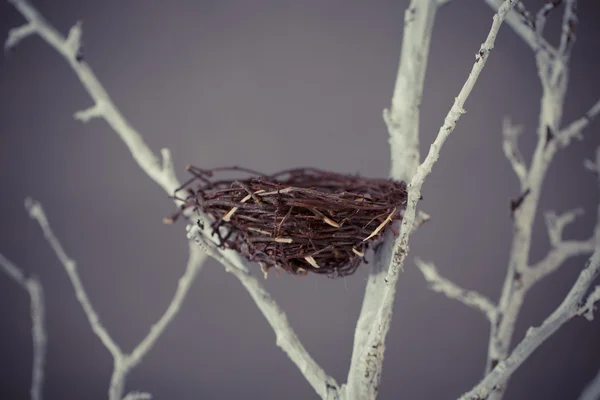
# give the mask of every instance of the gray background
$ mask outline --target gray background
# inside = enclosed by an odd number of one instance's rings
[[[235,164],[270,172],[290,167],[309,166],[376,177],[386,176],[389,168],[387,135],[380,111],[389,104],[397,66],[406,1],[115,1],[35,1],[41,12],[64,33],[80,18],[84,21],[85,56],[122,112],[155,150],[170,146],[181,179],[186,162],[205,168]],[[81,277],[106,327],[126,351],[140,340],[167,305],[187,259],[183,225],[165,226],[160,221],[173,210],[164,192],[137,167],[124,145],[102,120],[85,125],[71,119],[74,112],[93,104],[72,72],[58,54],[37,37],[24,40],[13,53],[0,59],[0,222],[0,251],[28,272],[39,273],[46,291],[49,344],[44,393],[48,399],[105,399],[112,366],[110,356],[90,330],[63,269],[22,205],[25,195],[40,200],[68,253],[79,263]],[[455,132],[451,135],[424,189],[422,207],[434,217],[411,241],[411,256],[435,261],[442,273],[464,286],[498,299],[507,260],[511,229],[508,200],[518,195],[518,183],[501,149],[501,118],[507,114],[528,128],[521,147],[528,160],[533,148],[541,90],[532,53],[506,25]],[[275,346],[274,334],[241,285],[212,260],[201,273],[177,318],[140,366],[129,376],[127,388],[152,392],[156,399],[315,398],[315,394],[283,352]],[[421,274],[410,260],[399,283],[381,388],[381,399],[451,399],[470,388],[481,376],[487,347],[488,323],[480,314],[427,289]],[[314,358],[341,383],[346,380],[355,323],[369,266],[344,279],[271,277],[264,283],[287,313],[294,328]],[[456,0],[437,13],[422,108],[422,150],[427,149],[474,61],[474,55],[489,29],[493,12],[480,0]],[[573,399],[600,367],[600,321],[573,320],[549,340],[515,374],[507,394],[508,399]],[[585,132],[585,139],[557,155],[544,188],[541,209],[586,208],[587,215],[565,231],[568,238],[587,238],[591,234],[598,198],[594,178],[582,169],[582,159],[593,157],[600,125],[596,122]],[[24,399],[28,393],[31,359],[29,304],[27,294],[0,273],[0,399]],[[573,52],[573,73],[565,111],[566,123],[584,113],[600,95],[599,2],[582,1],[578,41]],[[532,290],[517,324],[516,339],[521,339],[528,325],[540,323],[565,295],[586,258],[572,259],[557,273]],[[0,37],[24,21],[4,0],[0,4]],[[531,259],[542,258],[549,246],[541,218],[537,219]],[[549,25],[551,42],[558,38],[558,13]],[[526,2],[534,12],[541,2]]]

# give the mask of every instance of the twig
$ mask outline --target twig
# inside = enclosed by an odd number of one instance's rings
[[[496,305],[491,302],[487,297],[475,291],[469,291],[460,287],[451,281],[443,277],[438,273],[437,269],[433,263],[427,263],[418,258],[414,261],[423,274],[425,279],[429,284],[432,290],[446,295],[448,298],[457,300],[462,303],[483,313],[491,324],[495,323],[497,312]]]
[[[127,394],[123,399],[124,400],[150,400],[152,399],[152,395],[148,393],[135,391]]]
[[[395,246],[394,254],[388,268],[380,304],[367,339],[364,343],[361,356],[356,358],[359,362],[356,366],[359,372],[352,376],[361,383],[355,387],[362,387],[364,392],[360,394],[360,398],[375,398],[380,381],[385,344],[385,338],[390,326],[392,310],[399,270],[402,266],[408,250],[408,240],[415,220],[417,203],[421,195],[421,188],[424,181],[431,171],[432,167],[439,157],[439,152],[445,141],[453,130],[461,115],[465,112],[463,107],[488,58],[493,46],[500,27],[507,14],[516,4],[517,0],[506,0],[493,19],[493,23],[487,38],[476,55],[476,59],[473,68],[455,101],[436,137],[430,148],[429,153],[412,178],[409,186],[408,203],[401,226],[400,234]]]
[[[557,138],[561,146],[564,147],[568,145],[573,138],[582,138],[582,132],[600,113],[600,98],[583,116],[576,120],[572,122],[558,133]]]
[[[579,397],[578,400],[596,400],[600,399],[600,369],[593,379],[588,383]]]
[[[599,300],[600,296],[589,296],[587,303],[589,308],[585,308],[579,305],[582,299],[594,280],[600,274],[600,243],[596,242],[597,249],[589,260],[572,288],[560,306],[538,327],[529,329],[524,339],[516,347],[508,358],[499,362],[491,372],[474,388],[460,397],[461,400],[471,400],[488,398],[491,393],[501,387],[510,376],[540,345],[563,325],[574,317],[588,312],[593,304]],[[600,294],[597,289],[593,294]]]
[[[205,239],[196,225],[188,225],[188,237],[196,240],[206,253],[220,262],[225,266],[226,271],[236,276],[248,292],[276,334],[276,343],[288,356],[320,397],[324,399],[337,399],[339,395],[339,387],[334,378],[327,375],[323,369],[315,362],[300,341],[290,325],[286,315],[257,278],[252,275],[244,265],[235,265],[227,257],[223,256],[214,243]]]
[[[30,277],[26,277],[22,270],[0,253],[0,267],[11,279],[28,292],[30,299],[30,310],[32,325],[33,358],[32,369],[32,381],[30,391],[30,396],[32,400],[41,400],[43,387],[44,375],[44,369],[47,341],[45,322],[45,308],[43,288],[38,278],[34,276]]]
[[[530,328],[525,337],[507,358],[499,354],[498,362],[494,364],[481,382],[470,391],[460,398],[466,400],[492,397],[501,398],[504,393],[506,382],[512,373],[549,337],[565,323],[574,317],[581,315],[590,320],[593,318],[594,305],[600,298],[600,287],[596,287],[584,301],[584,296],[588,292],[594,281],[600,274],[600,203],[597,209],[597,218],[592,241],[593,253],[571,289],[559,307],[537,328]],[[598,186],[600,190],[600,146],[596,151],[595,171],[598,181]],[[527,289],[517,296],[520,300],[517,308],[509,302],[509,312],[518,313],[523,296]],[[535,274],[536,269],[526,269],[526,274]],[[536,280],[526,276],[522,279],[526,282]],[[563,221],[573,218],[563,216]],[[525,283],[526,288],[530,287],[532,283]],[[499,336],[500,340],[504,340],[505,336]],[[554,229],[563,229],[555,226]],[[497,338],[492,336],[491,340]],[[537,274],[532,276],[537,278]],[[500,312],[504,311],[501,307]]]
[[[513,169],[519,180],[521,187],[521,191],[526,190],[527,182],[527,169],[522,155],[518,146],[518,138],[522,133],[524,128],[521,126],[517,126],[513,125],[510,119],[507,116],[503,121],[503,126],[502,130],[503,134],[503,148],[505,156],[510,162]]]
[[[513,10],[508,15],[506,19],[507,24],[512,28],[535,53],[542,52],[546,57],[555,58],[558,54],[557,50],[552,46],[543,38],[539,37],[536,31],[535,23],[526,9],[523,4],[519,2]],[[503,0],[484,0],[496,13],[503,3]]]
[[[498,306],[499,320],[492,326],[488,346],[488,356],[486,366],[486,374],[493,370],[497,364],[508,356],[516,321],[528,289],[540,280],[557,269],[567,258],[575,255],[589,253],[593,248],[591,241],[562,241],[562,227],[578,214],[569,212],[560,219],[549,213],[547,218],[549,233],[553,247],[545,258],[533,267],[529,267],[529,257],[534,219],[536,214],[542,187],[549,166],[558,148],[567,144],[569,140],[580,132],[588,123],[576,121],[565,133],[558,133],[564,104],[568,78],[569,53],[574,37],[573,31],[574,3],[568,2],[563,20],[563,30],[571,33],[563,38],[566,44],[557,51],[550,53],[534,47],[536,60],[543,91],[539,121],[537,132],[538,139],[531,163],[524,180],[520,179],[523,193],[513,210],[514,231],[507,271]],[[505,382],[491,393],[489,400],[501,400],[506,386]],[[537,41],[542,44],[542,39],[538,35]],[[548,7],[543,13],[555,7]],[[542,20],[547,16],[543,15]]]
[[[93,331],[112,355],[114,362],[114,366],[109,389],[109,400],[120,400],[123,395],[126,377],[129,371],[139,364],[141,360],[154,345],[160,336],[179,310],[182,303],[189,290],[190,286],[206,258],[205,254],[196,246],[190,242],[189,260],[185,271],[180,280],[176,291],[171,302],[162,316],[150,329],[149,333],[136,347],[132,352],[128,354],[123,352],[100,321],[99,317],[93,307],[78,274],[76,263],[67,254],[53,232],[42,207],[40,203],[28,198],[24,203],[31,217],[37,221],[46,239],[57,256],[67,273],[75,291],[76,296],[87,318]]]

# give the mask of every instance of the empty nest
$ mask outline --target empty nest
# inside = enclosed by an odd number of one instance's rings
[[[366,249],[380,241],[385,228],[393,229],[391,221],[401,220],[407,199],[406,183],[390,180],[372,179],[323,171],[311,168],[294,169],[268,175],[237,167],[204,170],[188,165],[187,170],[194,176],[173,194],[183,202],[179,212],[166,220],[171,222],[188,210],[205,213],[211,219],[211,232],[220,247],[235,250],[250,261],[260,263],[266,278],[268,269],[276,267],[298,276],[304,276],[310,272],[335,277],[353,274],[364,259]],[[216,175],[226,172],[242,173],[252,175],[244,179],[217,179]]]

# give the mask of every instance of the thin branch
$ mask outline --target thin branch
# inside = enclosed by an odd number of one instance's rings
[[[57,256],[67,273],[75,291],[76,296],[84,312],[93,331],[113,356],[114,366],[109,388],[109,400],[118,400],[122,398],[125,387],[125,382],[128,372],[139,364],[143,358],[153,346],[180,309],[194,279],[200,270],[207,256],[194,242],[189,242],[189,257],[186,269],[179,281],[178,286],[172,299],[165,312],[151,328],[146,336],[135,348],[130,354],[124,353],[112,338],[100,321],[99,317],[94,309],[78,274],[76,263],[66,253],[53,231],[40,203],[29,198],[24,202],[31,217],[37,221],[46,239]]]
[[[567,260],[572,257],[591,253],[594,249],[593,239],[586,241],[562,241],[559,246],[555,247],[549,252],[545,258],[527,269],[526,278],[529,286],[530,286],[557,270]]]
[[[64,57],[76,74],[85,89],[95,102],[88,109],[74,113],[74,118],[86,122],[94,118],[103,118],[127,146],[138,166],[171,197],[181,185],[176,176],[169,150],[165,148],[161,149],[162,159],[153,153],[137,130],[133,128],[113,103],[109,95],[96,76],[91,68],[83,58],[80,50],[82,32],[80,22],[76,23],[71,29],[67,38],[60,34],[35,8],[28,0],[8,0],[21,13],[31,27],[16,38],[10,36],[5,45],[9,50],[26,36],[36,33],[60,54]],[[211,234],[209,222],[205,215],[199,213],[199,217],[204,223],[206,236],[212,240],[216,239]],[[227,252],[227,256],[232,262],[237,264],[245,262],[237,253]],[[174,202],[179,204],[178,199]]]
[[[505,156],[510,162],[513,169],[519,180],[521,186],[521,190],[524,191],[527,186],[527,169],[522,155],[518,146],[518,138],[522,133],[524,129],[522,126],[513,125],[510,118],[506,117],[503,121],[503,125],[502,129],[503,135],[503,148]]]
[[[42,400],[42,396],[44,377],[44,366],[46,353],[47,341],[45,322],[45,308],[43,288],[40,281],[37,277],[26,277],[22,270],[0,253],[0,269],[2,270],[21,287],[28,292],[30,299],[30,312],[32,323],[32,343],[33,351],[32,374],[32,381],[30,391],[30,396],[32,400]]]
[[[460,397],[461,400],[486,399],[493,391],[502,386],[511,375],[538,347],[564,324],[576,316],[584,312],[579,304],[594,280],[600,274],[600,242],[596,239],[596,250],[588,262],[565,299],[557,309],[538,327],[529,329],[525,337],[516,347],[508,358],[499,362],[493,370],[474,388]],[[598,301],[598,297],[593,297],[592,302]]]
[[[575,41],[575,29],[578,22],[577,11],[577,0],[565,0],[565,10],[563,14],[563,19],[561,36],[559,48],[559,53],[564,57],[569,58],[571,50]]]
[[[136,392],[131,392],[126,395],[123,399],[124,400],[151,400],[153,396],[149,393],[144,392],[140,392],[134,391]]]
[[[555,58],[558,54],[557,50],[544,39],[540,37],[537,34],[535,27],[535,23],[523,4],[519,2],[514,9],[507,15],[506,22],[523,40],[535,53],[541,52],[550,58]],[[503,0],[484,0],[496,13],[503,4]]]
[[[71,29],[67,38],[60,34],[54,27],[50,25],[28,0],[8,0],[27,20],[29,28],[18,31],[13,30],[5,44],[5,48],[9,49],[16,45],[19,41],[35,32],[63,56],[77,75],[82,84],[94,101],[94,105],[85,111],[76,113],[74,117],[85,122],[94,117],[103,117],[127,146],[135,160],[143,171],[164,189],[167,193],[172,194],[180,185],[173,171],[163,169],[160,160],[149,148],[138,131],[133,128],[116,107],[108,94],[88,64],[83,60],[80,51],[82,31],[80,22],[76,23]]]
[[[491,324],[495,323],[497,315],[496,305],[485,296],[475,291],[469,291],[460,287],[451,281],[443,277],[438,273],[437,269],[433,263],[427,263],[418,258],[414,261],[423,274],[426,281],[429,283],[431,290],[444,294],[450,299],[454,299],[462,303],[483,313]]]
[[[339,395],[339,387],[334,378],[327,375],[323,369],[314,361],[302,344],[291,326],[285,313],[271,296],[258,279],[252,275],[244,265],[235,265],[219,251],[214,243],[205,239],[204,235],[200,234],[199,229],[196,225],[188,225],[188,237],[195,238],[199,246],[210,256],[214,258],[225,266],[226,271],[232,274],[241,282],[271,326],[276,336],[276,343],[288,356],[320,397],[324,399],[336,399]]]
[[[131,367],[137,365],[153,346],[180,309],[183,302],[188,293],[192,283],[200,270],[208,255],[203,252],[195,243],[190,240],[188,244],[189,250],[189,257],[185,271],[178,281],[178,285],[173,297],[166,310],[156,323],[150,329],[146,336],[135,348],[128,357],[128,363]]]
[[[537,35],[541,38],[544,30],[548,15],[554,10],[562,4],[563,0],[557,0],[555,1],[549,1],[542,6],[536,15],[535,26]]]
[[[600,369],[593,379],[588,383],[579,397],[578,400],[596,400],[600,399]]]
[[[497,398],[503,396],[506,382],[511,375],[541,344],[564,324],[576,316],[584,316],[590,321],[593,317],[594,305],[600,298],[600,287],[596,287],[588,297],[584,298],[595,280],[600,274],[600,202],[597,209],[596,224],[593,237],[593,253],[571,289],[563,301],[549,317],[538,328],[530,328],[524,338],[507,358],[500,356],[482,381],[470,391],[462,396],[461,400],[481,399],[490,397]],[[596,151],[595,172],[598,180],[597,185],[600,190],[600,146]],[[511,306],[510,311],[520,310],[520,301],[517,308]],[[496,337],[491,337],[490,340],[499,339]],[[518,297],[522,299],[523,294]]]
[[[571,223],[579,216],[583,215],[584,211],[581,207],[573,210],[566,212],[559,216],[553,211],[549,211],[544,214],[551,245],[557,247],[561,244],[562,240],[562,236],[565,226]]]
[[[385,338],[389,330],[397,280],[408,250],[408,240],[415,220],[417,203],[421,195],[421,188],[426,178],[439,157],[439,153],[444,143],[455,127],[461,115],[465,112],[463,106],[484,67],[495,42],[499,29],[507,14],[515,5],[518,0],[506,0],[493,19],[493,23],[487,38],[476,55],[476,59],[473,68],[455,101],[444,122],[423,163],[419,166],[408,187],[408,202],[401,226],[400,234],[395,246],[394,254],[389,265],[381,299],[381,303],[372,328],[365,343],[361,357],[357,367],[360,372],[353,376],[361,382],[358,386],[364,388],[365,392],[360,394],[360,398],[374,398],[377,392],[381,376],[383,357],[385,349]]]
[[[68,256],[52,230],[42,207],[40,203],[29,198],[25,199],[25,206],[31,218],[37,221],[47,241],[63,266],[74,288],[76,296],[81,305],[93,331],[98,337],[114,358],[120,358],[124,355],[121,350],[101,323],[99,317],[94,309],[79,277],[75,261]]]
[[[582,132],[600,113],[600,98],[583,116],[576,120],[572,122],[558,133],[557,138],[562,147],[567,146],[573,138],[582,138]]]

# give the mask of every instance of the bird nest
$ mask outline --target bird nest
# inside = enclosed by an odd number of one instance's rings
[[[364,258],[367,249],[381,241],[384,230],[389,228],[397,235],[392,226],[392,221],[401,220],[407,202],[407,190],[404,182],[339,174],[310,168],[288,170],[271,175],[266,175],[242,168],[235,167],[206,170],[188,166],[187,170],[194,176],[175,192],[175,197],[182,201],[181,211],[166,220],[171,222],[187,211],[202,212],[208,216],[211,222],[211,233],[220,247],[235,250],[250,261],[260,263],[265,274],[272,267],[280,268],[292,274],[303,276],[310,272],[335,277],[345,276],[354,273]],[[216,179],[217,175],[231,175],[231,172],[249,174],[246,179]]]

